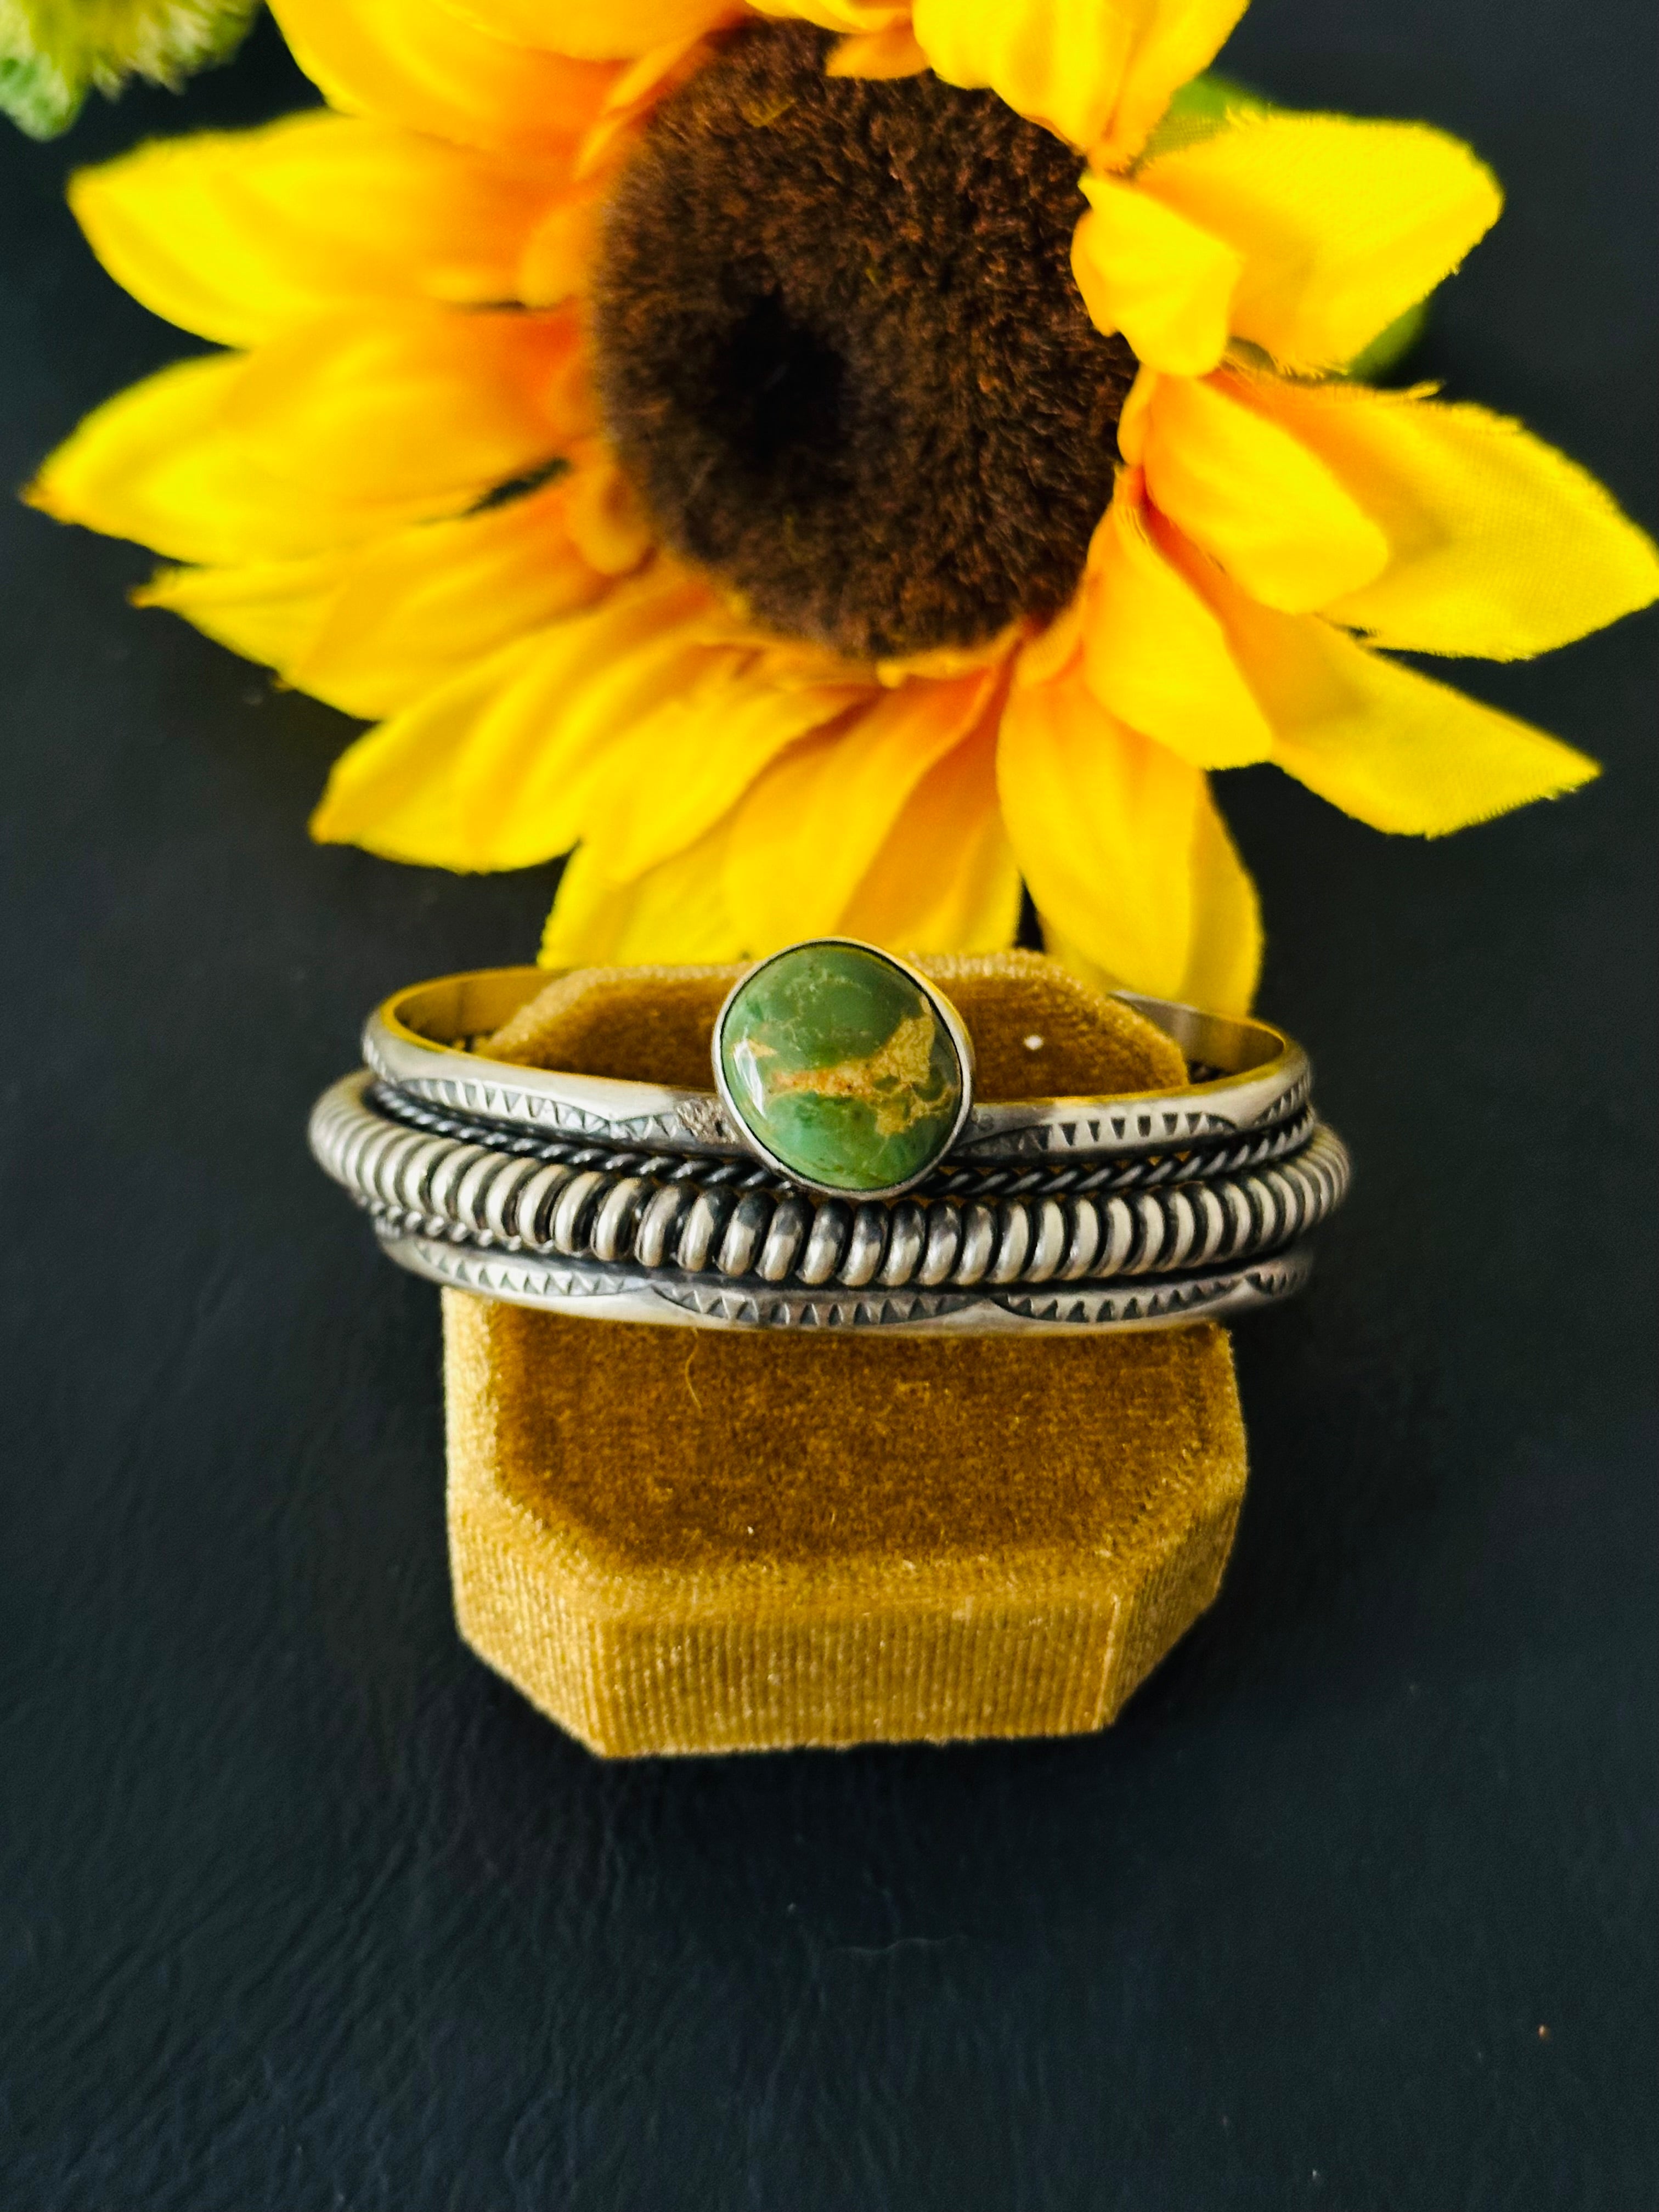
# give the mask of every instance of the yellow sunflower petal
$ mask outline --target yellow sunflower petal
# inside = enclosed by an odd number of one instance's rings
[[[674,41],[695,38],[738,16],[742,9],[732,0],[560,0],[553,6],[546,0],[443,0],[454,13],[495,39],[590,61],[627,60]]]
[[[1134,43],[1134,9],[1116,0],[915,0],[913,31],[939,78],[965,88],[989,88],[1019,113],[1079,147],[1089,147],[1107,131]]]
[[[711,648],[706,665],[611,741],[596,769],[584,805],[583,838],[597,861],[617,881],[628,881],[694,841],[728,811],[776,756],[797,739],[830,723],[868,698],[868,687],[854,684],[777,684],[755,655],[732,648]]]
[[[339,315],[303,326],[251,354],[227,394],[223,416],[251,462],[271,476],[315,489],[338,507],[406,516],[454,511],[496,484],[538,466],[588,427],[580,331],[569,313],[459,313],[416,305]]]
[[[1595,763],[1546,733],[1362,647],[1317,617],[1285,617],[1262,607],[1216,574],[1212,592],[1225,617],[1232,651],[1273,728],[1273,760],[1342,810],[1382,830],[1437,836],[1576,787],[1598,774]]]
[[[463,669],[516,638],[596,601],[610,589],[610,580],[591,568],[571,538],[567,520],[571,486],[560,482],[496,509],[405,529],[356,554],[320,619],[282,667],[290,682],[349,713],[369,718],[396,713]]]
[[[514,274],[513,295],[532,306],[552,307],[585,289],[594,250],[598,221],[604,202],[604,182],[592,176],[553,198],[526,239]]]
[[[621,576],[640,567],[654,547],[654,535],[629,483],[608,450],[598,441],[591,452],[580,453],[567,484],[562,519],[576,548],[592,569],[607,577]]]
[[[1166,749],[1129,730],[1105,710],[1076,668],[1044,684],[1015,688],[1004,713],[998,756],[998,784],[1009,836],[1036,906],[1093,962],[1123,983],[1161,995],[1175,995],[1184,978],[1194,937],[1195,909],[1193,860],[1204,780],[1201,772]]]
[[[1142,461],[1146,425],[1151,406],[1163,377],[1159,370],[1144,362],[1138,369],[1121,409],[1116,429],[1116,440],[1120,456],[1127,465],[1139,468]]]
[[[221,643],[275,668],[288,681],[348,713],[370,718],[397,713],[506,643],[604,597],[615,574],[593,562],[590,547],[613,553],[622,542],[619,528],[583,528],[598,478],[601,501],[614,470],[601,461],[514,501],[454,520],[414,526],[375,541],[303,560],[163,571],[134,596],[136,603],[179,612]],[[635,560],[647,550],[636,538]]]
[[[214,563],[270,560],[314,553],[353,534],[336,501],[285,483],[254,465],[226,426],[227,407],[246,371],[244,357],[217,356],[179,363],[121,392],[90,414],[48,459],[24,497],[57,519],[143,544],[170,559]],[[358,517],[355,534],[362,536],[371,526]]]
[[[1002,821],[996,787],[997,730],[988,720],[939,760],[918,783],[840,917],[839,927],[847,933],[902,951],[947,952],[997,951],[1013,943],[1022,901],[1019,871]]]
[[[437,0],[272,0],[272,9],[295,59],[333,106],[348,112],[368,114],[461,144],[511,155],[564,155],[592,124],[616,73],[612,65],[537,50],[482,29]]]
[[[380,125],[313,111],[253,131],[161,140],[70,179],[70,203],[98,257],[114,278],[155,313],[205,337],[229,345],[249,346],[309,318],[373,300],[425,297],[470,304],[514,297],[519,258],[550,196],[550,177]]]
[[[1156,541],[1133,471],[1125,471],[1091,546],[1083,633],[1086,681],[1102,706],[1133,728],[1174,749],[1195,767],[1224,767],[1264,760],[1273,750],[1273,732],[1236,662],[1222,621]]]
[[[1207,787],[1201,793],[1196,814],[1192,854],[1194,922],[1185,968],[1174,996],[1187,1003],[1228,1014],[1248,1013],[1255,992],[1263,948],[1263,936],[1256,889],[1237,854]],[[1042,914],[1045,946],[1053,957],[1098,988],[1112,988],[1125,981],[1086,956],[1049,914]]]
[[[1237,853],[1206,782],[1198,809],[1193,850],[1194,901],[1193,933],[1178,997],[1186,1002],[1227,1013],[1247,1013],[1255,994],[1263,950],[1263,933],[1256,888]]]
[[[1141,24],[1108,132],[1093,150],[1095,161],[1106,168],[1123,167],[1139,156],[1176,93],[1208,67],[1245,10],[1246,0],[1154,0],[1154,5],[1139,9]]]
[[[744,945],[723,902],[723,863],[731,832],[729,816],[692,845],[623,885],[608,877],[585,847],[575,851],[563,870],[538,957],[543,964],[554,967],[617,963],[729,963],[758,949]]]
[[[897,685],[915,678],[945,680],[1004,665],[1036,633],[1036,626],[1030,617],[1017,617],[988,639],[964,646],[943,646],[878,659],[875,664],[876,677],[883,684]]]
[[[1177,86],[1206,67],[1242,13],[1246,0],[915,0],[914,32],[936,74],[947,82],[969,88],[988,87],[1016,111],[1082,149],[1099,146],[1110,166],[1133,159]]]
[[[1450,272],[1498,217],[1502,196],[1488,169],[1462,143],[1425,125],[1279,112],[1236,116],[1224,129],[1152,160],[1135,178],[1135,186],[1244,256],[1232,303],[1232,329],[1292,369],[1314,370],[1343,364]]]
[[[1479,407],[1341,384],[1310,387],[1253,377],[1240,383],[1244,396],[1291,430],[1334,471],[1387,534],[1392,558],[1376,579],[1334,599],[1324,611],[1386,647],[1510,659],[1552,650],[1659,598],[1659,552],[1589,473],[1516,423]]]
[[[175,611],[214,640],[245,657],[280,671],[285,670],[314,635],[325,611],[337,592],[349,553],[334,551],[301,560],[243,564],[228,568],[165,568],[131,594],[134,605]]]
[[[920,73],[928,67],[927,56],[916,40],[908,21],[901,21],[880,31],[844,36],[827,58],[824,67],[826,76],[890,80]]]
[[[143,543],[170,558],[226,565],[307,556],[465,507],[503,480],[531,469],[569,443],[584,422],[580,349],[574,321],[556,317],[453,313],[414,305],[319,320],[246,356],[216,356],[180,363],[119,394],[91,414],[47,461],[25,496],[56,517]]]
[[[860,35],[878,33],[906,22],[911,13],[909,0],[748,0],[756,12],[767,16],[788,18],[809,22],[821,28],[846,34]]]
[[[1077,656],[1082,647],[1090,597],[1086,576],[1084,584],[1050,623],[1021,647],[1014,660],[1014,681],[1027,684],[1044,682],[1063,672]]]
[[[1146,412],[1139,447],[1147,493],[1156,507],[1254,596],[1271,606],[1291,612],[1310,611],[1375,580],[1389,559],[1389,539],[1332,470],[1291,432],[1232,395],[1224,381],[1165,376],[1159,380]]]
[[[1142,362],[1182,375],[1203,374],[1219,363],[1228,340],[1232,296],[1244,263],[1238,252],[1158,200],[1115,179],[1085,173],[1080,184],[1091,206],[1075,228],[1071,252],[1073,272],[1093,323],[1109,335],[1121,331]]]
[[[653,48],[622,69],[607,94],[599,113],[583,137],[575,159],[574,175],[582,181],[599,177],[620,155],[629,138],[653,109],[707,62],[714,49],[710,43],[699,37],[675,40]]]
[[[453,802],[457,833],[482,848],[495,836],[497,819],[509,811],[548,855],[567,849],[586,834],[595,810],[592,800],[610,752],[660,705],[684,694],[718,658],[696,635],[708,596],[700,585],[661,565],[617,587],[593,609],[552,626],[534,660],[493,705],[470,745],[465,777]]]
[[[969,735],[994,696],[997,678],[985,672],[945,682],[920,679],[881,694],[843,731],[793,746],[759,776],[738,809],[727,860],[726,902],[749,942],[764,945],[832,930],[917,785],[937,761]]]
[[[462,870],[527,866],[567,851],[582,833],[586,798],[605,745],[663,698],[673,696],[708,656],[685,641],[686,621],[705,604],[702,589],[665,574],[618,589],[601,605],[514,642],[459,673],[360,739],[337,761],[311,828],[321,841],[356,842],[386,856]]]
[[[534,836],[534,829],[510,812],[498,816],[495,836],[483,842],[469,840],[458,825],[456,799],[468,785],[468,750],[489,707],[534,657],[542,641],[534,635],[516,640],[495,654],[472,665],[413,707],[364,734],[337,757],[309,828],[318,842],[354,843],[388,859],[461,871],[532,864],[553,856]]]

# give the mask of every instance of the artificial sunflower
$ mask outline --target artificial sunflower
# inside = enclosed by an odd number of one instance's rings
[[[329,105],[255,131],[159,143],[75,179],[73,205],[105,265],[151,308],[231,350],[182,362],[109,402],[50,459],[30,495],[52,514],[149,544],[174,562],[141,593],[349,713],[378,721],[338,761],[313,825],[318,836],[456,870],[518,866],[570,852],[544,946],[548,960],[725,960],[830,930],[923,951],[1006,945],[1029,885],[1053,948],[1089,970],[1223,1007],[1248,1003],[1260,954],[1255,896],[1211,798],[1209,770],[1268,760],[1376,828],[1433,836],[1583,782],[1594,765],[1560,743],[1388,657],[1388,649],[1514,659],[1563,644],[1659,595],[1659,555],[1591,477],[1510,422],[1429,393],[1374,391],[1339,373],[1454,269],[1499,212],[1498,186],[1468,149],[1432,128],[1267,110],[1200,79],[1244,0],[275,0],[285,35]]]

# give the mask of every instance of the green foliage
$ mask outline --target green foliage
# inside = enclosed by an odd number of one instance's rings
[[[1343,374],[1352,380],[1374,383],[1400,364],[1416,346],[1426,327],[1430,314],[1430,299],[1426,298],[1410,307],[1377,335],[1346,367]]]
[[[258,0],[0,0],[0,106],[28,135],[43,139],[59,135],[74,122],[91,88],[112,95],[131,75],[173,88],[193,70],[230,57],[247,29]]]
[[[1212,70],[1194,78],[1176,91],[1139,157],[1142,164],[1216,134],[1231,118],[1267,114],[1274,104],[1234,80]]]

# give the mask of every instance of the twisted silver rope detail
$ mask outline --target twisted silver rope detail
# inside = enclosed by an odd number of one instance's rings
[[[912,1194],[917,1197],[1120,1191],[1212,1177],[1295,1153],[1304,1148],[1316,1126],[1316,1115],[1304,1096],[1290,1112],[1265,1127],[1227,1141],[1211,1139],[1166,1154],[1091,1164],[1091,1159],[1043,1158],[982,1164],[970,1160],[942,1165]],[[622,1174],[635,1173],[665,1181],[688,1178],[738,1189],[788,1189],[786,1181],[753,1160],[656,1151],[532,1133],[520,1127],[438,1109],[380,1079],[365,1091],[371,1109],[413,1127],[519,1156]]]

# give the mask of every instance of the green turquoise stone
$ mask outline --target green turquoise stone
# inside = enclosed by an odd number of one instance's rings
[[[954,1041],[927,995],[908,974],[876,953],[852,945],[812,944],[789,950],[757,970],[736,992],[721,1025],[717,1051],[729,1099],[761,1147],[804,1181],[854,1194],[878,1192],[908,1182],[934,1164],[950,1142],[963,1098],[964,1072]]]

